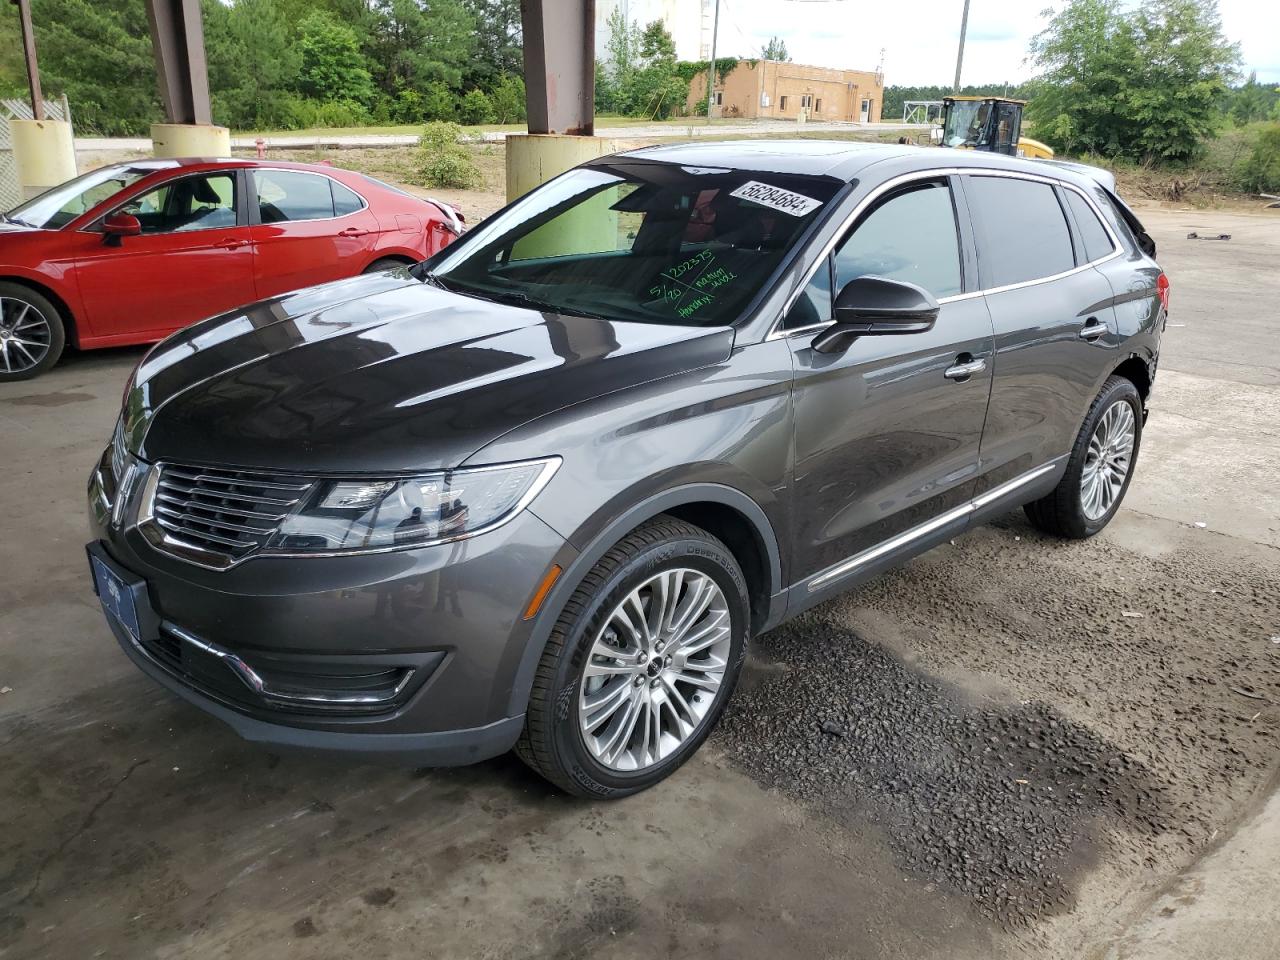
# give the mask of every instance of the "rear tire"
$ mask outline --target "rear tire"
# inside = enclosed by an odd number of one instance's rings
[[[1132,478],[1140,447],[1143,425],[1141,396],[1131,380],[1113,375],[1105,383],[1086,416],[1072,449],[1066,472],[1056,488],[1048,495],[1023,507],[1027,517],[1039,529],[1064,538],[1081,539],[1092,536],[1105,528],[1118,510]]]
[[[630,795],[656,784],[680,767],[711,733],[734,689],[746,651],[749,616],[747,587],[739,565],[726,546],[701,528],[664,515],[628,534],[605,554],[570,597],[552,630],[535,675],[524,729],[515,751],[527,765],[554,784],[575,795],[609,800]]]
[[[399,267],[407,267],[410,265],[404,261],[396,258],[383,258],[375,261],[365,268],[361,273],[369,274],[386,271]]]
[[[44,373],[57,362],[65,346],[65,329],[61,313],[47,298],[30,287],[12,282],[0,282],[0,383],[31,379]]]

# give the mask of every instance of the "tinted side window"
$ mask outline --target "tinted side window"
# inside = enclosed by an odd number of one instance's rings
[[[915,185],[891,195],[865,217],[835,251],[836,289],[861,276],[872,275],[915,283],[938,298],[961,293],[960,252],[956,221],[949,187],[943,182],[930,182]]]
[[[127,202],[118,210],[137,217],[144,233],[168,233],[232,227],[236,226],[235,197],[235,175],[230,173],[216,173],[211,175],[180,177]]]
[[[334,202],[330,187],[330,179],[324,176],[286,171],[267,170],[254,172],[260,219],[262,223],[275,223],[287,221],[325,219],[334,217]]]
[[[832,321],[833,313],[830,258],[826,257],[786,315],[782,325],[783,329],[795,329]]]
[[[342,216],[355,212],[363,208],[364,204],[361,198],[351,190],[336,181],[330,181],[332,192],[335,216]]]
[[[1081,239],[1087,259],[1093,261],[1106,256],[1115,250],[1112,242],[1104,227],[1086,200],[1074,191],[1069,189],[1064,191],[1069,206],[1080,231]]]
[[[1064,213],[1051,186],[1045,183],[1005,177],[970,176],[964,186],[979,226],[979,253],[988,275],[985,285],[998,287],[1047,277],[1071,270],[1075,265],[1071,239]]]

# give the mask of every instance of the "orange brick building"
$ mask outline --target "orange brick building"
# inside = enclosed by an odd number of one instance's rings
[[[872,71],[841,70],[786,62],[758,60],[740,62],[729,74],[718,78],[712,115],[718,117],[797,119],[803,110],[808,120],[875,122],[880,121],[884,90],[883,76]],[[691,80],[687,111],[693,114],[707,92],[707,74],[704,70]]]

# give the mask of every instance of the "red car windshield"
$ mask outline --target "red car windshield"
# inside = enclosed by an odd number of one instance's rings
[[[146,176],[156,172],[156,165],[144,167],[117,164],[95,170],[55,187],[11,210],[6,216],[8,220],[27,226],[46,229],[59,229],[102,202]]]

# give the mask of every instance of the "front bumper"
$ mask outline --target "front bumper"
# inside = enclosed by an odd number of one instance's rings
[[[536,621],[521,617],[549,565],[567,567],[576,551],[529,511],[492,533],[451,544],[377,555],[303,558],[253,557],[224,572],[203,569],[156,550],[135,528],[115,525],[91,482],[89,550],[131,589],[138,609],[136,638],[108,611],[105,617],[125,653],[150,677],[251,740],[274,745],[369,755],[392,755],[427,766],[476,762],[509,750],[519,736],[524,717],[509,715],[516,673]]]

